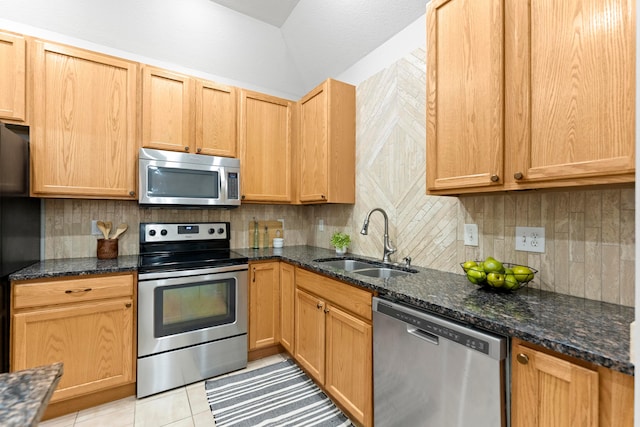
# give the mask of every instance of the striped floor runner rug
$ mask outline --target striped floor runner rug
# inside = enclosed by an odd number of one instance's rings
[[[206,395],[216,423],[216,427],[235,426],[243,427],[268,426],[352,426],[351,422],[292,360],[286,360],[269,366],[219,379],[209,380],[205,383]]]

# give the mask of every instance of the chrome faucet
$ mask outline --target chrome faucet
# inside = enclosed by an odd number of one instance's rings
[[[397,248],[393,247],[389,239],[388,228],[388,217],[386,213],[383,209],[379,208],[374,208],[368,212],[365,218],[364,223],[362,229],[360,233],[363,235],[367,235],[368,233],[369,220],[371,215],[374,211],[379,211],[384,217],[384,243],[383,262],[390,262],[390,255],[396,252]]]

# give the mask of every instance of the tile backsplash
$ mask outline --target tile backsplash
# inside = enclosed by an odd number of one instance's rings
[[[536,280],[530,285],[557,292],[630,306],[634,305],[635,279],[635,202],[633,186],[599,189],[574,189],[563,191],[537,191],[455,197],[429,196],[425,194],[426,161],[425,156],[425,50],[419,49],[357,86],[356,205],[291,206],[281,205],[245,205],[233,210],[182,210],[139,208],[137,202],[117,201],[48,199],[45,203],[45,258],[95,257],[97,236],[90,236],[91,220],[110,220],[115,225],[125,222],[130,228],[120,241],[120,255],[137,254],[140,222],[163,221],[231,221],[233,248],[248,247],[250,240],[248,224],[254,217],[261,220],[284,220],[285,245],[307,244],[331,248],[329,240],[333,231],[344,230],[352,235],[351,253],[377,257],[382,257],[383,217],[377,213],[373,213],[367,237],[359,234],[366,212],[379,206],[389,214],[390,237],[399,250],[391,257],[398,261],[409,255],[416,265],[453,272],[461,272],[459,263],[469,259],[480,259],[490,255],[507,262],[527,264],[539,270]],[[545,227],[546,247],[543,254],[515,251],[515,226]],[[479,247],[463,246],[463,227],[466,222],[479,224]],[[324,221],[324,231],[320,231],[319,219]]]

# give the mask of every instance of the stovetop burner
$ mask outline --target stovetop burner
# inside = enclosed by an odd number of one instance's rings
[[[245,264],[249,261],[247,257],[230,250],[230,225],[227,221],[220,223],[140,223],[140,244],[139,267],[140,272],[179,270],[216,267],[230,265]]]

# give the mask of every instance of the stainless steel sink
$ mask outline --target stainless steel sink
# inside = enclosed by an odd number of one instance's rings
[[[372,268],[367,268],[352,270],[353,273],[369,277],[376,278],[387,278],[400,277],[412,274],[411,272],[400,270],[384,267],[376,267]]]
[[[327,260],[319,259],[314,261],[321,263],[324,266],[330,267],[347,271],[351,271],[360,269],[371,268],[374,264],[363,261],[356,260],[352,259],[329,259]]]

